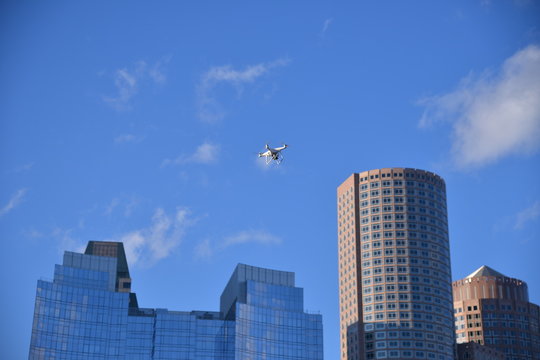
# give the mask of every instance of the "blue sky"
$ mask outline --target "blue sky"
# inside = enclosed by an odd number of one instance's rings
[[[125,241],[135,290],[141,306],[186,310],[217,310],[221,292],[237,262],[296,272],[298,285],[305,288],[305,308],[323,313],[326,360],[339,358],[337,278],[336,187],[352,173],[382,167],[413,167],[438,172],[447,182],[453,279],[460,279],[485,264],[503,273],[528,281],[531,300],[540,304],[540,280],[538,263],[540,227],[540,3],[524,1],[340,1],[320,1],[74,2],[3,1],[0,6],[0,164],[1,308],[0,346],[6,359],[26,358],[29,345],[36,280],[50,277],[64,250],[80,250],[88,240]],[[280,167],[263,167],[255,155],[267,144],[291,144]]]

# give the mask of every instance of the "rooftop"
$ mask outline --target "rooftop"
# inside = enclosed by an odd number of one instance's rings
[[[484,265],[466,277],[467,278],[481,277],[485,276],[502,277],[508,277],[485,265]]]

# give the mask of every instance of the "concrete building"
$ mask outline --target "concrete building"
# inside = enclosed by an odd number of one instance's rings
[[[453,282],[454,311],[456,340],[458,344],[474,342],[498,349],[505,354],[506,360],[525,360],[540,359],[540,311],[539,306],[529,302],[528,289],[527,285],[524,281],[506,276],[487,266],[482,266],[464,279]]]
[[[106,242],[90,242],[84,254],[65,252],[62,265],[55,265],[54,281],[38,280],[29,356],[29,359],[80,360],[84,359],[133,360],[183,359],[188,360],[323,360],[322,315],[304,313],[303,308],[303,289],[295,286],[295,273],[280,271],[239,264],[234,271],[221,296],[220,311],[170,311],[166,309],[140,308],[137,303],[136,295],[130,291],[131,280],[122,243]]]
[[[403,358],[454,360],[454,337],[453,333],[451,279],[445,181],[435,173],[409,168],[385,168],[353,174],[339,186],[337,192],[340,320],[341,360]]]

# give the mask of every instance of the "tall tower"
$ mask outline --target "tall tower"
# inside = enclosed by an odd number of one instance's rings
[[[505,354],[506,359],[513,360],[527,360],[540,359],[540,306],[529,302],[527,285],[524,281],[508,277],[487,266],[483,266],[463,279],[453,282],[455,325],[456,340],[459,345],[473,342],[497,349]]]
[[[438,175],[427,171],[405,168],[385,168],[353,174],[338,187],[338,227],[341,360],[401,358],[451,360],[454,356],[454,337],[452,309],[451,277],[445,183]]]

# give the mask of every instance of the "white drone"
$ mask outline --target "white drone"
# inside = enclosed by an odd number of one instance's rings
[[[267,165],[274,161],[278,164],[280,164],[283,159],[282,153],[280,152],[288,147],[288,145],[284,144],[280,147],[275,148],[271,148],[268,144],[265,145],[266,151],[259,153],[259,157],[265,157],[265,161]]]

